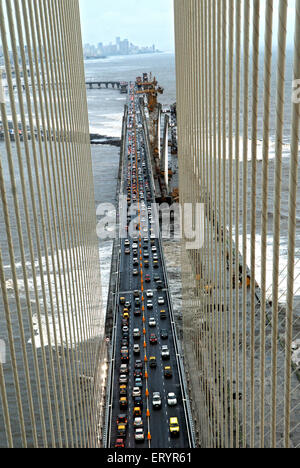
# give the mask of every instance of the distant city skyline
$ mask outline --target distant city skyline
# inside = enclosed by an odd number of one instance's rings
[[[84,44],[84,57],[87,58],[111,56],[133,55],[147,53],[154,53],[159,52],[156,48],[155,43],[150,46],[143,46],[135,45],[126,38],[122,40],[120,36],[116,37],[116,38],[114,43],[105,44],[102,42],[98,42],[96,45],[88,43]]]
[[[114,0],[113,2],[106,0],[80,0],[81,19],[83,39],[83,44],[87,43],[97,45],[100,41],[106,44],[114,42],[116,37],[128,38],[129,41],[142,47],[149,47],[154,43],[157,48],[165,52],[170,51],[174,51],[174,23],[173,0],[153,0],[149,3],[142,0]]]

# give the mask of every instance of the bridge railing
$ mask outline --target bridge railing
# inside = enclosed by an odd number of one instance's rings
[[[180,187],[180,200],[183,211],[186,203],[203,204],[205,208],[203,223],[204,245],[190,250],[183,237],[182,257],[184,308],[183,312],[185,356],[189,371],[194,413],[197,417],[201,445],[205,447],[300,447],[299,370],[300,361],[299,296],[300,291],[299,158],[299,131],[300,109],[299,90],[300,68],[300,1],[218,0],[175,0],[177,99]]]
[[[0,144],[1,159],[0,170],[0,289],[0,340],[6,353],[1,353],[0,372],[0,447],[97,447],[97,417],[103,390],[98,360],[106,361],[106,351],[103,342],[104,319],[101,309],[101,288],[90,143],[78,0],[6,1],[0,0],[0,30],[7,86],[0,94],[0,108],[4,139]],[[11,129],[16,137],[11,142]]]

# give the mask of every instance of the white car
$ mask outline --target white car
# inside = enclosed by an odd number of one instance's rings
[[[135,441],[138,442],[144,442],[145,438],[144,431],[142,428],[138,428],[137,430],[136,428],[135,435]]]
[[[161,396],[159,392],[154,392],[153,394],[153,398],[152,403],[154,408],[160,409],[162,405],[162,403]]]
[[[147,298],[153,298],[153,291],[149,290],[148,290],[146,294],[147,294]]]
[[[164,345],[166,346],[162,346],[161,351],[161,355],[163,360],[166,360],[170,358],[170,352],[168,348],[168,346]]]
[[[140,345],[136,344],[135,346],[134,344],[133,352],[134,350],[134,354],[140,354]]]
[[[133,337],[135,338],[139,338],[141,337],[141,333],[139,329],[137,328],[138,329],[134,329],[133,333]]]
[[[132,396],[133,398],[136,397],[141,397],[141,389],[137,387],[134,387],[132,392]]]
[[[142,428],[143,426],[143,421],[141,417],[136,417],[134,420],[134,427],[137,428]]]
[[[158,304],[160,305],[164,305],[165,303],[165,301],[163,297],[159,297],[158,300]]]
[[[121,384],[126,384],[128,383],[128,379],[127,375],[120,375],[119,382]]]
[[[172,407],[177,406],[177,398],[175,394],[176,393],[169,393],[167,397],[167,400],[168,406]]]
[[[156,322],[155,318],[150,318],[149,322],[149,326],[154,328],[155,326],[156,328]]]

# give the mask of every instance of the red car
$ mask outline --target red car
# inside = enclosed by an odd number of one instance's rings
[[[117,419],[117,425],[124,424],[126,427],[128,423],[128,419],[126,415],[122,414],[120,414]]]
[[[135,370],[134,375],[135,378],[143,378],[143,372],[140,370]]]
[[[146,275],[145,278],[146,283],[150,283],[151,282],[151,278],[150,275]]]
[[[125,448],[125,444],[123,439],[117,439],[116,441],[115,448],[119,448],[123,449]]]
[[[158,340],[156,335],[155,334],[151,334],[150,337],[150,343],[153,344],[157,344]]]

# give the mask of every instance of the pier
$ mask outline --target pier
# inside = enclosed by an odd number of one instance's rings
[[[128,84],[127,82],[113,81],[101,81],[94,80],[86,82],[86,86],[90,89],[116,89],[120,90],[121,94],[126,94],[128,89]]]

